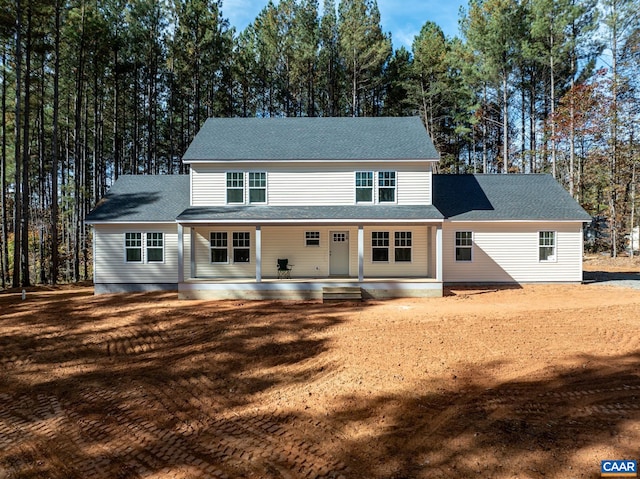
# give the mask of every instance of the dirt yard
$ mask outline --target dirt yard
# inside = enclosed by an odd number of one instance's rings
[[[93,296],[90,287],[28,291],[25,302],[17,292],[0,294],[0,479],[15,478],[199,478],[598,478],[603,459],[640,459],[640,290],[599,284],[540,286],[506,289],[452,289],[445,298],[358,303],[178,301],[175,294],[150,294]],[[592,272],[638,273],[640,265],[623,258],[617,262],[594,258],[584,264]]]

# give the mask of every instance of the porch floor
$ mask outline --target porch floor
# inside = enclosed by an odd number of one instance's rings
[[[443,282],[432,278],[366,278],[362,281],[351,277],[333,277],[329,278],[298,278],[286,279],[264,278],[260,283],[253,278],[220,279],[216,278],[189,278],[178,285],[180,299],[253,299],[257,300],[266,299],[321,299],[324,287],[361,287],[363,298],[374,298],[378,299],[404,297],[441,297],[443,293]]]

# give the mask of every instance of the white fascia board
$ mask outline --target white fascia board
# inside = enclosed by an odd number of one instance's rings
[[[135,225],[139,224],[150,225],[172,225],[176,223],[175,220],[169,220],[167,221],[88,221],[90,222],[85,221],[86,225],[100,226],[107,225]]]
[[[206,160],[202,159],[194,160],[182,160],[184,164],[199,164],[203,163],[210,164],[254,163],[296,163],[300,162],[305,163],[377,163],[411,162],[409,163],[440,162],[439,158],[420,159],[410,158],[397,158],[393,159],[225,159],[212,159]]]
[[[483,219],[463,219],[459,220],[451,219],[445,219],[444,221],[448,223],[584,223],[589,221],[587,220],[575,220],[543,219],[534,220],[528,219],[505,220]]]

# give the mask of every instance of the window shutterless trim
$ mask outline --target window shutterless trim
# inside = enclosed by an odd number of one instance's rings
[[[229,264],[228,238],[228,234],[225,230],[224,232],[219,231],[210,232],[210,242],[209,246],[210,252],[210,256],[209,254],[211,264]],[[214,251],[224,252],[225,261],[213,261],[214,257],[213,256]]]
[[[457,262],[473,262],[473,231],[456,231],[454,237],[454,260]],[[467,259],[465,258],[459,259],[458,254],[459,251],[469,251],[469,258]]]
[[[142,236],[142,232],[125,232],[124,237],[124,263],[143,263],[144,258],[143,249]],[[139,251],[139,259],[131,260],[129,258],[129,251],[135,251]]]
[[[145,233],[146,241],[146,252],[145,250],[146,263],[165,263],[165,236],[163,232],[152,232],[154,231]],[[156,251],[160,249],[161,259],[151,259],[150,251]]]
[[[226,204],[245,204],[245,183],[244,172],[240,171],[227,171],[225,174],[225,200]],[[235,193],[240,192],[241,196],[241,201],[230,201],[229,196],[231,192]]]
[[[248,191],[247,202],[250,204],[268,204],[268,192],[267,187],[268,183],[267,178],[267,172],[263,171],[249,171],[247,174],[247,179]],[[259,191],[264,191],[264,201],[252,201],[252,192],[256,192]],[[257,181],[258,185],[255,184]]]
[[[320,245],[320,232],[318,231],[306,231],[305,234],[305,246],[308,247],[319,247]]]
[[[538,232],[538,261],[541,263],[553,263],[557,262],[557,232],[548,230],[542,230]],[[544,259],[542,258],[543,254],[543,250],[552,250],[547,254],[546,254]]]
[[[374,189],[374,171],[356,171],[354,176],[355,196],[355,204],[370,204],[374,203],[375,194]],[[358,195],[359,191],[365,192],[369,191],[370,199],[366,200],[359,200]]]
[[[389,231],[371,231],[371,261],[377,263],[389,263]],[[386,251],[386,259],[375,259],[376,255],[376,252],[383,253]]]

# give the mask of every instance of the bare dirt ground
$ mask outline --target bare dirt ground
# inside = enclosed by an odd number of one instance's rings
[[[607,286],[597,282],[581,285],[542,285],[508,289],[452,289],[446,298],[355,303],[178,301],[174,293],[93,296],[90,287],[33,290],[23,302],[18,292],[0,294],[0,479],[13,478],[410,478],[597,478],[603,459],[640,459],[640,290]],[[638,274],[640,264],[623,257],[615,262],[600,257],[585,261],[585,271]]]

